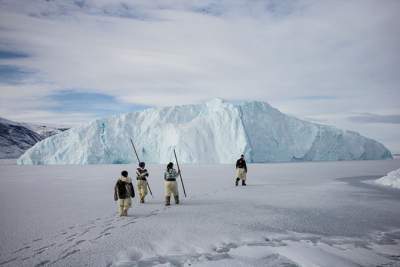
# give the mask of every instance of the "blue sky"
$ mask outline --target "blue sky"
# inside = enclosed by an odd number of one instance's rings
[[[400,92],[400,55],[399,0],[378,1],[368,0],[330,1],[300,0],[236,0],[171,1],[67,0],[42,1],[38,0],[1,0],[0,8],[0,116],[20,121],[74,125],[100,117],[153,107],[180,104],[201,103],[216,96],[230,101],[251,100],[263,100],[286,113],[302,118],[356,131],[382,142],[395,152],[400,152],[400,124],[398,120]]]
[[[0,59],[12,59],[25,58],[29,56],[28,54],[22,52],[14,51],[8,50],[10,51],[4,50],[0,50]]]
[[[114,96],[99,93],[89,92],[85,92],[82,90],[65,90],[61,91],[58,91],[48,96],[48,101],[54,104],[48,108],[49,111],[60,114],[71,113],[77,112],[82,113],[94,114],[95,116],[102,117],[110,116],[115,114],[124,113],[143,110],[150,107],[143,105],[137,104],[123,103],[119,102]]]
[[[26,69],[13,65],[1,65],[0,63],[0,83],[7,84],[15,84],[22,83],[26,78],[32,74],[32,72]]]

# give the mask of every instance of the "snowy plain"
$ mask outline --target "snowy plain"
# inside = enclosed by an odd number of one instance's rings
[[[116,215],[116,204],[113,200],[113,188],[120,171],[125,169],[132,173],[135,165],[85,165],[19,166],[8,160],[0,166],[0,266],[217,266],[400,266],[400,190],[368,184],[363,181],[376,179],[400,167],[400,159],[379,161],[361,161],[249,164],[248,187],[234,187],[234,169],[232,165],[183,165],[182,170],[188,197],[184,197],[181,189],[182,205],[164,208],[162,172],[165,165],[149,165],[150,183],[154,198],[148,196],[146,204],[138,204],[136,198],[129,217],[121,218]]]

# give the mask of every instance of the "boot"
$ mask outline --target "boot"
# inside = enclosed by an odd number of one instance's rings
[[[242,186],[246,186],[245,180],[242,180]]]
[[[235,186],[236,185],[237,187],[240,179],[241,178],[236,178]]]
[[[140,203],[144,203],[144,197],[141,197],[140,199]]]
[[[170,199],[171,197],[170,196],[166,196],[165,201],[165,206],[170,206]]]
[[[179,196],[174,196],[175,202],[175,204],[179,204]]]

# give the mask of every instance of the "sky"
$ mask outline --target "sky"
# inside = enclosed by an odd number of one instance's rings
[[[229,101],[258,100],[267,102],[283,112],[303,119],[355,131],[381,142],[394,153],[400,153],[400,10],[400,1],[342,0],[327,1],[311,0],[203,0],[199,1],[177,0],[124,0],[0,0],[0,116],[11,120],[64,125],[76,125],[97,118],[153,107],[202,103],[216,96]]]

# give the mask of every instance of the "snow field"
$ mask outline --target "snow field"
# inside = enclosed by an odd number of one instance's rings
[[[368,185],[356,185],[351,182],[379,177],[391,170],[400,166],[400,160],[387,161],[332,162],[272,164],[249,164],[248,187],[234,187],[234,169],[232,165],[182,165],[182,171],[188,196],[185,200],[180,186],[182,205],[165,208],[163,204],[163,165],[147,165],[150,175],[149,181],[155,198],[148,196],[146,205],[137,204],[137,198],[128,218],[121,218],[116,215],[116,204],[113,200],[113,186],[121,170],[127,169],[132,175],[135,165],[35,166],[0,165],[0,266],[114,266],[361,266],[375,266],[379,265],[400,266],[400,196],[395,192]]]

